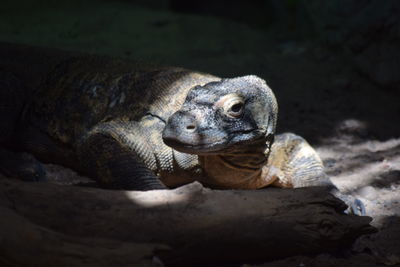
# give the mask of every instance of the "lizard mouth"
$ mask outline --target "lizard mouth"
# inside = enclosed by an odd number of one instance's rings
[[[218,151],[222,150],[226,146],[226,142],[220,141],[221,142],[205,143],[196,143],[196,144],[184,142],[178,139],[174,138],[163,138],[164,143],[170,147],[180,152],[192,154],[214,154],[212,153],[218,154]]]
[[[163,140],[165,144],[174,149],[180,152],[192,154],[203,155],[218,154],[225,153],[229,152],[233,150],[238,146],[244,146],[255,142],[260,140],[263,137],[259,135],[259,131],[255,130],[241,132],[240,134],[236,133],[230,136],[232,137],[227,136],[224,138],[215,139],[208,141],[203,139],[201,142],[196,142],[196,138],[181,138],[173,136],[163,136]]]

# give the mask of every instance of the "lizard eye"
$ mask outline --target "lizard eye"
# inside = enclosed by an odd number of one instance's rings
[[[238,103],[233,103],[230,107],[227,112],[228,115],[232,117],[238,117],[242,114],[243,110],[244,104],[243,102],[236,102]]]
[[[241,116],[244,110],[244,101],[241,97],[235,96],[233,97],[224,103],[224,108],[225,114],[229,117],[233,118],[237,118]]]
[[[219,108],[222,108],[224,114],[229,117],[233,118],[237,118],[241,116],[242,115],[244,111],[245,101],[243,97],[235,93],[234,93],[223,96],[219,101],[217,101],[215,105]]]

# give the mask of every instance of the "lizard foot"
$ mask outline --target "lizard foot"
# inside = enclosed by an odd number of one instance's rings
[[[36,158],[31,155],[27,153],[21,153],[9,151],[4,149],[0,149],[0,172],[6,176],[12,178],[16,178],[25,181],[36,182],[40,182],[47,181],[46,174],[45,170],[43,166]]]
[[[366,209],[364,204],[360,199],[356,198],[353,196],[345,194],[341,192],[337,189],[335,188],[331,193],[335,196],[343,201],[348,207],[344,212],[347,214],[351,214],[359,216],[366,216]]]
[[[349,206],[349,214],[352,214],[360,216],[364,216],[366,215],[366,211],[365,206],[363,202],[357,198],[356,197]]]

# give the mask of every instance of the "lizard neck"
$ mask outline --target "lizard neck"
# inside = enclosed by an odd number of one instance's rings
[[[265,140],[264,143],[257,143],[253,144],[246,149],[244,149],[226,154],[216,155],[199,156],[199,162],[206,174],[201,182],[217,188],[250,189],[255,189],[264,187],[274,182],[275,179],[271,178],[268,174],[268,170],[267,166],[269,153],[269,147],[265,145]]]

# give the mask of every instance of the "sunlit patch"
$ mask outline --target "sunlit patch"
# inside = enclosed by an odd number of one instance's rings
[[[193,195],[200,192],[204,189],[202,185],[197,182],[196,182],[183,186],[174,190],[176,194],[171,194],[171,190],[155,190],[142,192],[140,191],[128,191],[125,193],[127,198],[136,204],[145,207],[152,207],[173,205],[180,204],[187,204],[190,200]]]
[[[400,151],[398,154],[400,143],[400,139],[392,139],[385,141],[371,140],[361,141],[354,144],[347,140],[343,140],[338,144],[338,139],[334,141],[334,145],[329,144],[315,148],[325,163],[327,174],[331,176],[336,185],[342,189],[348,191],[357,189],[370,183],[377,179],[379,175],[390,170],[395,170],[400,169]]]
[[[367,131],[367,127],[368,127],[367,123],[356,119],[350,118],[351,119],[347,119],[340,122],[335,126],[335,130],[338,132],[342,133],[357,134],[364,133]]]
[[[369,135],[363,135],[363,131],[367,131],[367,125],[357,120],[347,120],[339,124],[337,130],[332,137],[324,139],[324,145],[317,147],[316,149],[324,163],[326,172],[330,176],[333,183],[344,193],[360,199],[365,205],[367,214],[374,218],[373,224],[378,227],[382,218],[395,215],[399,212],[400,202],[400,197],[398,193],[400,189],[400,138],[393,138],[385,141],[371,140]]]

